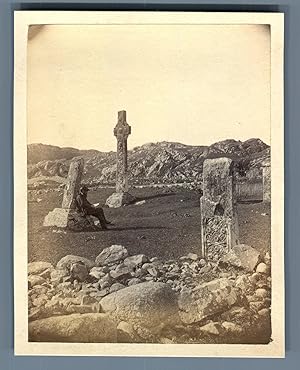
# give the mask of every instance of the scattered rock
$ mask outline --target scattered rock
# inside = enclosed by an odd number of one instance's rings
[[[130,270],[127,266],[121,265],[119,265],[116,269],[111,271],[110,274],[110,276],[114,279],[118,279],[125,280],[131,277],[131,268]]]
[[[236,279],[235,286],[239,288],[243,291],[246,291],[251,285],[250,281],[247,275],[241,275]]]
[[[243,330],[241,326],[231,322],[225,321],[222,323],[222,327],[228,332],[231,333],[238,334],[242,333]]]
[[[46,281],[43,277],[36,275],[29,275],[28,278],[28,282],[29,288],[31,288],[35,286],[36,285],[42,285]]]
[[[51,272],[50,278],[53,284],[58,284],[62,282],[64,278],[69,276],[69,274],[68,270],[64,269],[56,269]]]
[[[207,334],[218,335],[220,334],[221,329],[221,325],[217,322],[211,322],[213,323],[209,323],[201,327],[200,328],[201,331]]]
[[[86,258],[73,255],[68,255],[64,257],[57,263],[56,268],[59,269],[63,269],[70,270],[72,264],[78,263],[80,262],[84,264],[87,268],[89,270],[95,266],[95,262],[92,261]]]
[[[223,312],[228,309],[237,302],[240,297],[239,289],[233,288],[229,280],[225,278],[221,278],[203,284],[197,287],[192,291],[187,289],[183,289],[179,297],[178,305],[180,309],[179,313],[181,319],[184,323],[189,324],[203,320],[205,318],[215,314]]]
[[[89,274],[87,267],[83,263],[79,262],[81,263],[73,263],[71,266],[70,271],[72,278],[76,279],[81,282],[85,281],[87,278]]]
[[[107,315],[99,313],[90,313],[88,314],[75,314],[59,316],[55,316],[30,322],[28,327],[29,333],[29,341],[34,342],[67,342],[84,343],[88,342],[92,343],[95,342],[99,343],[104,342],[117,342],[117,330],[116,325]]]
[[[261,262],[262,263],[259,263],[256,269],[256,272],[259,273],[268,274],[270,273],[270,269],[269,268],[265,263]]]
[[[255,291],[256,296],[261,298],[265,298],[269,296],[269,292],[266,289],[260,288]]]
[[[118,291],[121,289],[125,288],[126,287],[122,284],[118,283],[114,283],[110,288],[109,292],[110,290],[110,294],[111,293]]]
[[[90,270],[89,275],[91,276],[98,280],[104,276],[105,276],[105,272],[104,272],[102,267],[94,267]]]
[[[135,205],[142,205],[146,203],[146,200],[141,200],[143,201],[138,201],[133,204]]]
[[[127,266],[132,269],[138,267],[136,266],[140,266],[144,263],[148,262],[148,258],[143,254],[139,254],[139,255],[130,256],[124,259],[124,265]]]
[[[260,253],[254,248],[250,246],[244,244],[240,244],[232,248],[229,253],[228,253],[219,260],[219,264],[231,265],[238,268],[241,268],[247,271],[253,271],[256,266],[259,262],[260,258]]]
[[[54,268],[52,264],[47,262],[32,262],[28,264],[28,274],[31,275],[39,275],[45,272],[46,271],[53,270]]]
[[[128,286],[130,286],[138,284],[142,282],[143,281],[138,278],[133,278],[128,281]]]
[[[115,263],[121,260],[123,260],[128,256],[128,252],[126,248],[120,245],[113,245],[110,247],[106,248],[97,256],[95,261],[98,266],[102,266]]]

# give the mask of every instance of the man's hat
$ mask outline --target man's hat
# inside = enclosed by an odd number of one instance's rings
[[[82,192],[85,191],[89,191],[89,188],[86,186],[84,185],[80,187],[80,191]]]

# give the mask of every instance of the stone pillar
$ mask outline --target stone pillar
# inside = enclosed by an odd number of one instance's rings
[[[48,213],[44,220],[44,226],[53,226],[60,227],[64,228],[68,226],[69,221],[74,218],[76,212],[75,209],[75,199],[78,193],[81,182],[84,166],[84,162],[82,158],[76,158],[71,162],[69,170],[61,208],[56,208],[52,211]]]
[[[265,162],[263,165],[262,169],[263,177],[263,201],[267,203],[270,202],[271,202],[271,169],[270,162]]]
[[[117,139],[117,159],[116,182],[116,193],[124,193],[128,192],[128,186],[127,163],[127,141],[128,137],[131,133],[131,128],[126,121],[126,111],[118,111],[118,122],[114,130],[114,135]]]
[[[72,161],[70,165],[67,180],[66,186],[64,192],[62,204],[62,208],[73,209],[75,208],[74,200],[79,192],[84,166],[84,162],[82,158],[80,158]]]
[[[203,162],[203,195],[200,200],[201,212],[202,256],[214,261],[217,261],[223,255],[227,253],[235,245],[239,243],[239,238],[237,214],[233,167],[233,161],[228,158],[218,158],[214,159],[208,159]]]
[[[117,208],[122,206],[128,204],[134,200],[134,197],[128,193],[128,184],[127,161],[127,141],[128,137],[131,133],[131,128],[128,124],[126,120],[126,111],[118,111],[118,120],[117,124],[114,129],[114,135],[117,140],[116,170],[116,192],[114,193],[107,199],[106,204],[110,207]]]

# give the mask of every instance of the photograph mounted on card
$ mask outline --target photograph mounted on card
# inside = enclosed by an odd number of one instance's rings
[[[14,176],[14,204],[15,354],[22,355],[178,356],[217,357],[284,357],[284,339],[283,106],[283,14],[276,13],[118,12],[69,12],[17,11],[15,15]]]

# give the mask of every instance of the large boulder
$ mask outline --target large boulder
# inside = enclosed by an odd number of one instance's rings
[[[99,313],[91,313],[87,314],[75,314],[59,316],[55,316],[30,322],[28,326],[29,334],[29,341],[34,342],[117,342],[117,330],[116,325],[107,315]]]
[[[96,257],[95,261],[98,266],[103,266],[116,263],[120,261],[121,260],[123,260],[128,256],[128,252],[126,248],[121,245],[113,245],[110,247],[106,248]]]
[[[106,201],[106,205],[111,208],[117,208],[121,207],[125,205],[128,205],[134,202],[136,198],[129,193],[125,192],[126,193],[114,193],[110,196],[108,198]]]
[[[249,271],[253,271],[257,265],[260,261],[260,253],[254,248],[250,246],[244,244],[240,244],[232,248],[229,253],[228,253],[219,260],[219,263],[222,264],[229,265]]]
[[[76,263],[83,263],[87,268],[89,270],[95,266],[95,262],[88,259],[87,258],[74,255],[68,255],[59,260],[56,266],[57,269],[68,270],[70,270],[71,266]]]
[[[111,315],[117,323],[124,321],[130,324],[139,335],[146,340],[153,340],[158,333],[162,330],[163,326],[178,320],[178,308],[177,297],[175,293],[168,284],[153,282],[146,282],[122,289],[105,297],[101,301],[101,307],[103,311]]]
[[[180,311],[178,312],[183,323],[188,324],[201,321],[205,318],[218,313],[221,313],[228,309],[232,306],[237,303],[241,295],[240,289],[234,288],[229,280],[225,278],[221,278],[202,284],[191,291],[188,289],[183,289],[179,297],[178,303]]]

